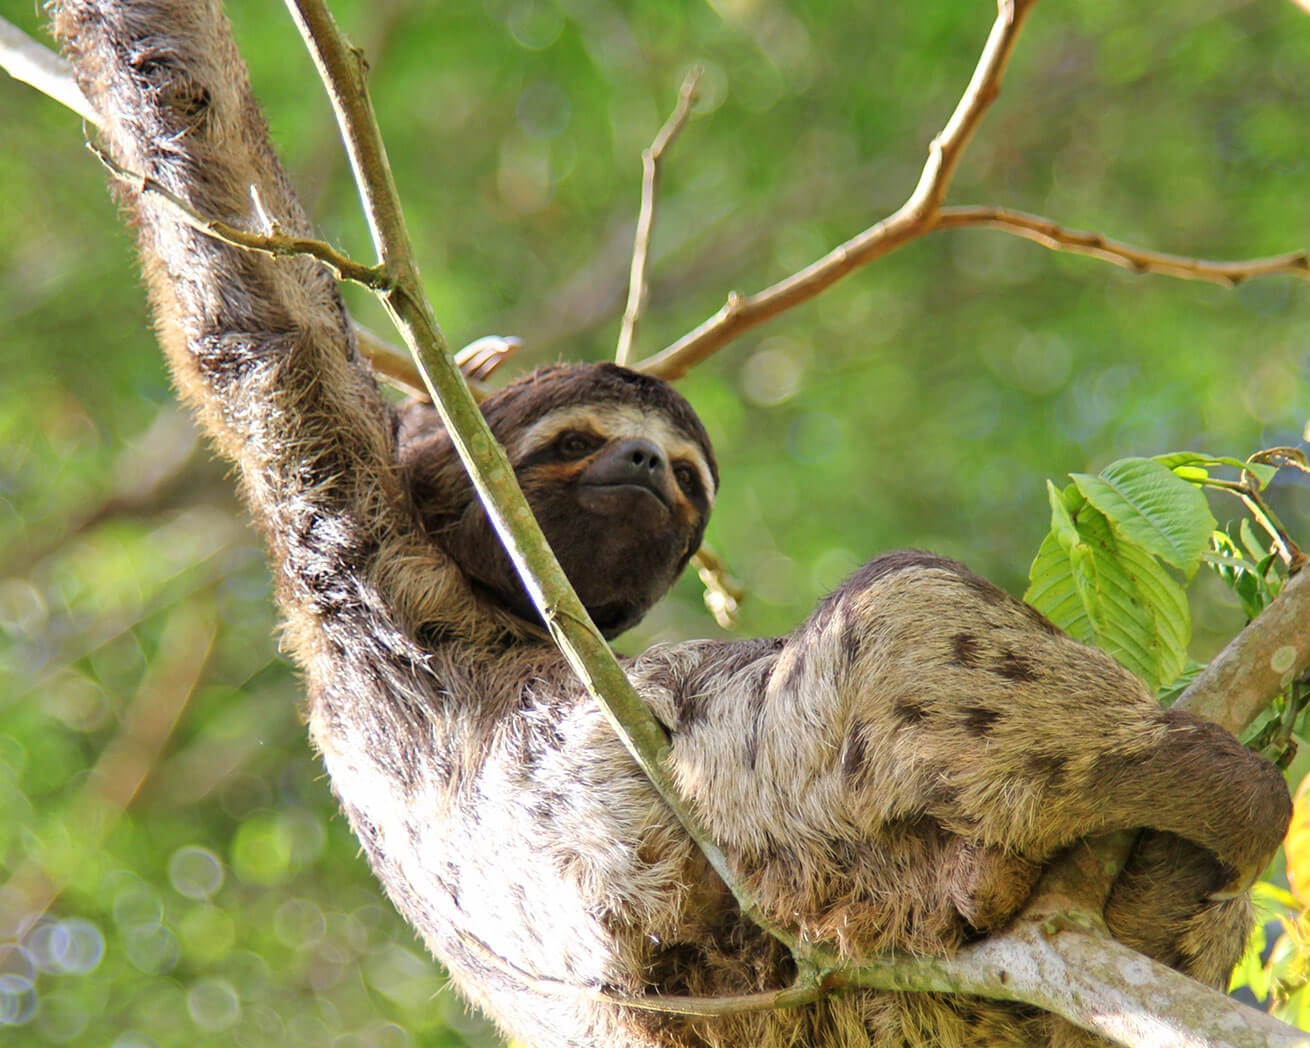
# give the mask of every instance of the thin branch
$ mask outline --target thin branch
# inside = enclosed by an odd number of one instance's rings
[[[370,232],[381,263],[393,275],[396,285],[418,291],[420,280],[396,186],[372,107],[368,101],[367,62],[362,52],[347,43],[322,0],[287,0],[287,6],[326,87],[342,134]],[[415,304],[425,312],[440,351],[446,353],[446,345],[425,298],[420,294]]]
[[[695,66],[683,80],[675,109],[658,132],[650,147],[642,153],[643,175],[640,208],[634,236],[628,295],[616,352],[616,362],[622,366],[629,363],[637,328],[645,303],[647,290],[646,269],[649,257],[661,160],[688,120],[703,70]]]
[[[993,228],[1027,239],[1051,250],[1083,255],[1137,272],[1201,281],[1232,287],[1252,278],[1284,274],[1310,279],[1310,253],[1304,250],[1275,256],[1237,261],[1209,260],[1149,250],[1106,237],[1099,233],[1068,228],[1043,217],[1005,208],[984,206],[942,208],[933,226],[933,232],[971,227]]]
[[[159,198],[178,220],[196,231],[233,246],[278,258],[304,256],[316,258],[329,268],[337,279],[357,283],[373,290],[385,292],[391,289],[392,279],[383,266],[366,266],[350,259],[325,242],[312,239],[286,235],[276,230],[267,234],[252,233],[221,220],[204,217],[151,177],[128,171],[97,145],[87,144],[89,148],[113,176],[143,194],[149,193]]]
[[[7,20],[0,18],[0,66],[16,79],[26,83],[79,115],[85,122],[98,125],[98,115],[73,78],[70,65],[62,57],[28,35]]]
[[[670,741],[639,696],[573,590],[549,547],[523,496],[503,449],[494,439],[446,348],[422,289],[380,134],[364,82],[362,57],[347,46],[322,0],[287,0],[330,96],[352,161],[377,248],[395,284],[379,296],[413,354],[433,402],[494,527],[552,637],[629,752],[733,894],[745,916],[795,950],[796,936],[769,921],[737,878],[725,856],[679,794],[663,764]]]
[[[942,204],[960,158],[989,107],[999,94],[1001,79],[1022,25],[1036,0],[999,0],[997,17],[969,84],[949,121],[929,146],[929,155],[913,192],[903,205],[886,218],[843,243],[806,268],[751,296],[730,291],[725,306],[695,329],[655,355],[635,365],[638,369],[673,381],[741,335],[812,298],[848,274],[932,232],[975,226],[994,228],[1026,238],[1050,249],[1081,254],[1140,272],[1215,283],[1230,287],[1252,278],[1286,274],[1310,278],[1310,254],[1303,250],[1270,257],[1230,262],[1212,261],[1148,250],[1091,232],[1069,229],[1045,218],[1010,209],[984,206],[943,208]]]
[[[636,365],[639,370],[674,380],[738,336],[813,297],[853,271],[930,231],[964,150],[1000,89],[1000,82],[1023,24],[1037,0],[998,0],[998,12],[970,82],[942,131],[931,141],[928,158],[913,193],[897,211],[802,270],[755,295],[729,294],[724,307],[700,326],[658,354]]]

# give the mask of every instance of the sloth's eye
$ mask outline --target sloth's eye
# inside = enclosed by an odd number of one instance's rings
[[[700,481],[696,470],[690,465],[686,463],[675,464],[673,471],[679,485],[683,492],[690,497],[698,493],[700,489]]]
[[[590,434],[578,431],[568,431],[561,435],[556,442],[556,447],[563,458],[576,460],[583,458],[592,452],[602,441]]]

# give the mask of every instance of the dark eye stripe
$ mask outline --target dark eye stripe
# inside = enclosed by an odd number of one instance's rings
[[[604,444],[605,439],[595,434],[577,430],[568,430],[556,434],[545,444],[534,448],[515,465],[515,469],[522,470],[538,465],[574,461],[584,457]],[[576,442],[576,446],[567,446]]]

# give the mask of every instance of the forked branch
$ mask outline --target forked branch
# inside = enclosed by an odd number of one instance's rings
[[[1043,217],[1001,207],[942,207],[955,171],[968,144],[1000,90],[1001,80],[1019,33],[1036,0],[999,0],[998,12],[982,54],[969,83],[949,120],[929,146],[929,154],[913,192],[899,209],[798,272],[751,296],[730,291],[725,306],[695,329],[655,355],[636,365],[639,369],[672,381],[746,332],[811,299],[850,273],[932,232],[969,227],[986,227],[1023,237],[1049,249],[1085,255],[1139,272],[1210,282],[1231,287],[1252,278],[1284,274],[1310,278],[1310,257],[1304,250],[1271,257],[1229,262],[1206,260],[1145,249],[1095,233],[1070,229]]]
[[[1037,0],[998,0],[998,12],[970,81],[942,131],[930,143],[928,157],[912,194],[893,214],[841,245],[807,267],[753,296],[730,293],[724,306],[700,326],[658,354],[636,365],[640,369],[670,380],[683,376],[687,370],[747,331],[813,297],[853,271],[930,232],[963,153],[1000,89],[1001,79],[1016,44],[1020,31]]]

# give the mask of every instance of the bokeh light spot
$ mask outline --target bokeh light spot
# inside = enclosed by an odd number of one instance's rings
[[[188,898],[203,900],[209,899],[221,888],[224,878],[224,868],[220,859],[209,849],[198,846],[185,846],[175,851],[169,862],[169,876],[174,889]]]

